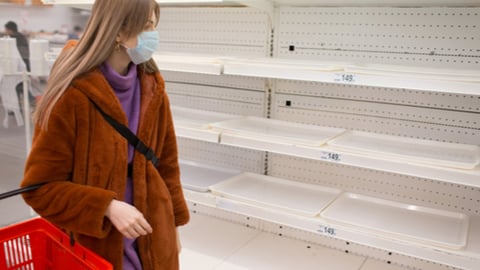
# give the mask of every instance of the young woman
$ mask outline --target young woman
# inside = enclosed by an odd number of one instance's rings
[[[97,0],[93,5],[92,14],[82,37],[76,44],[69,44],[60,55],[51,72],[46,91],[35,113],[36,126],[31,153],[27,159],[22,186],[45,183],[39,190],[24,194],[24,199],[40,215],[73,235],[76,241],[102,256],[112,263],[115,269],[178,269],[178,253],[180,249],[176,227],[188,223],[189,214],[180,183],[176,141],[168,99],[164,86],[164,82],[150,55],[158,48],[158,34],[156,30],[159,14],[159,6],[152,0]],[[159,161],[157,167],[136,150],[106,121],[99,109],[118,122],[126,126],[153,150]]]

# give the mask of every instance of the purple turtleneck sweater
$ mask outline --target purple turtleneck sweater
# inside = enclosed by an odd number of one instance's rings
[[[100,66],[102,72],[113,89],[125,113],[128,120],[128,128],[136,135],[138,127],[140,108],[140,83],[137,74],[137,66],[131,63],[129,67],[126,75],[121,75],[114,70],[106,63],[105,63]],[[138,254],[136,240],[132,239],[124,238],[123,270],[141,270],[142,266]],[[131,177],[127,177],[126,181],[125,202],[133,205],[133,182]],[[132,163],[135,151],[133,146],[129,144],[128,149],[128,163]]]

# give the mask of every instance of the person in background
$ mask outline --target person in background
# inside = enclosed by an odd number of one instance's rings
[[[40,215],[73,235],[77,242],[97,253],[113,264],[114,269],[178,270],[180,245],[177,228],[189,222],[189,213],[181,186],[176,139],[168,97],[165,88],[165,83],[151,57],[159,45],[157,26],[160,10],[155,0],[96,0],[93,5],[91,14],[81,40],[69,42],[57,59],[51,71],[45,92],[34,113],[35,129],[31,152],[26,160],[22,187],[43,183],[39,189],[23,194],[25,201]],[[127,128],[151,148],[158,161],[156,166],[126,141],[105,119],[100,110]]]
[[[74,26],[73,30],[74,31],[68,34],[68,40],[76,40],[80,39],[82,33],[82,29],[81,27],[77,25],[78,26]]]
[[[16,23],[12,21],[8,21],[5,25],[5,33],[10,37],[16,39],[16,45],[22,59],[25,64],[26,70],[30,73],[30,60],[29,43],[27,38],[23,34],[18,31],[18,27]],[[23,82],[19,82],[15,88],[19,102],[23,96],[24,91],[23,86]],[[35,100],[34,96],[28,90],[28,96],[30,104],[34,106]]]
[[[8,21],[5,25],[5,33],[10,37],[16,39],[16,42],[17,48],[26,66],[27,71],[30,71],[29,49],[29,45],[28,40],[23,34],[18,31],[18,27],[16,23],[12,21]]]

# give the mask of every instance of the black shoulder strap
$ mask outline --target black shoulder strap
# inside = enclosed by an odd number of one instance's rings
[[[151,161],[155,167],[159,164],[159,159],[155,155],[154,151],[149,147],[142,142],[129,128],[115,120],[103,111],[97,104],[92,101],[92,103],[94,106],[102,115],[107,122],[133,146],[134,146],[136,150],[145,156],[147,160]]]
[[[0,194],[0,200],[8,198],[22,193],[32,191],[37,189],[47,183],[38,183],[40,184],[36,184],[28,186],[10,191],[3,193]]]
[[[154,151],[149,147],[144,144],[128,127],[119,123],[107,114],[100,109],[97,104],[92,101],[92,103],[96,109],[100,112],[107,122],[118,132],[125,138],[126,138],[129,143],[134,146],[136,150],[145,156],[147,160],[151,161],[155,167],[159,164],[159,159],[155,155]],[[18,194],[35,190],[47,183],[40,183],[37,184],[14,190],[4,193],[0,193],[0,200],[14,196]]]
[[[135,147],[135,149],[146,157],[146,159],[152,162],[154,166],[158,166],[159,160],[155,155],[154,152],[151,148],[147,146],[127,127],[119,123],[107,114],[100,109],[97,104],[91,101],[94,106],[102,115],[109,124],[126,139],[129,143]],[[47,183],[40,183],[37,184],[14,190],[4,193],[0,193],[0,200],[14,196],[18,194],[35,190]]]

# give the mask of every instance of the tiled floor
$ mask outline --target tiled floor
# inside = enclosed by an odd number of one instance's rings
[[[5,128],[0,125],[0,193],[18,188],[23,174],[23,169],[26,156],[25,126],[18,127],[13,116],[9,116],[9,128]],[[30,218],[31,216],[30,208],[25,204],[20,196],[0,200],[0,227],[23,220]],[[4,115],[4,111],[0,109],[0,118],[3,119]]]

